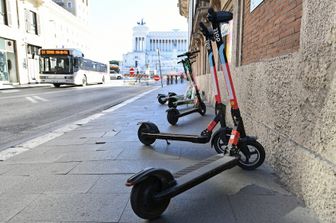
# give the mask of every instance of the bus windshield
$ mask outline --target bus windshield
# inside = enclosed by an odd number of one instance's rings
[[[48,57],[42,57],[41,60],[41,72],[43,73],[62,74],[69,74],[73,73],[72,64],[72,57],[68,56],[64,57],[56,57],[50,56]]]

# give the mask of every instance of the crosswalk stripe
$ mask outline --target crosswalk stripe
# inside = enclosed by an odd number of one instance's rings
[[[36,100],[31,97],[26,97],[26,99],[33,103],[38,103]]]
[[[33,96],[34,98],[45,102],[48,101],[50,100],[48,100],[38,96]]]

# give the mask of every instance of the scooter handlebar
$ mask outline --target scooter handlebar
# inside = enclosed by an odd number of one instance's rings
[[[227,23],[231,20],[233,19],[233,14],[231,12],[227,11],[221,11],[215,12],[213,8],[209,8],[207,17],[210,22],[215,23]]]
[[[183,54],[177,55],[177,57],[182,57],[186,56],[189,57],[194,54],[200,52],[199,50],[195,51],[189,51]]]

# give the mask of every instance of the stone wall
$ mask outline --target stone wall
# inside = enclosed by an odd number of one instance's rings
[[[285,185],[293,192],[305,201],[306,205],[314,210],[323,222],[335,222],[336,216],[336,12],[336,4],[335,0],[314,1],[302,0],[302,14],[300,36],[300,46],[297,52],[291,53],[281,56],[237,67],[231,66],[234,81],[237,93],[238,100],[246,128],[248,134],[257,136],[266,149],[267,161],[276,171]],[[214,92],[211,77],[207,74],[197,77],[208,98],[212,100]],[[221,84],[222,94],[226,98],[226,93],[223,80]],[[234,14],[237,14],[237,0],[234,0]],[[233,50],[237,44],[234,39]],[[237,21],[237,15],[233,20]],[[219,76],[224,76],[219,72]]]

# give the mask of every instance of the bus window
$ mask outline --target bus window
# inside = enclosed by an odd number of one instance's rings
[[[78,65],[80,65],[79,62],[79,58],[73,58],[73,71],[76,72],[78,71],[80,66]]]

